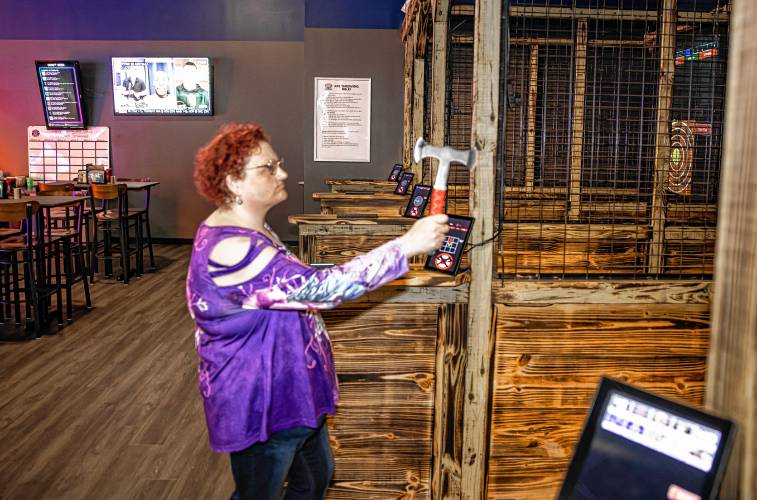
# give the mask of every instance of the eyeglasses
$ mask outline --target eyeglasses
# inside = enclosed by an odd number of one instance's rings
[[[279,168],[283,167],[284,160],[285,159],[281,158],[277,160],[271,160],[264,164],[252,167],[245,168],[245,170],[251,170],[261,168],[266,168],[270,175],[274,175],[278,172]]]

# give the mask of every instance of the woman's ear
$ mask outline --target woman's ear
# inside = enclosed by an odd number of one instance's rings
[[[225,179],[227,189],[229,190],[232,195],[232,197],[236,197],[241,196],[242,188],[241,189],[242,180],[233,178],[231,175],[227,175]]]

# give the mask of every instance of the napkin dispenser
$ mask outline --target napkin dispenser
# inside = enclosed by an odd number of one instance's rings
[[[86,167],[86,182],[90,184],[104,184],[107,182],[105,169],[101,166],[97,165],[87,164]]]

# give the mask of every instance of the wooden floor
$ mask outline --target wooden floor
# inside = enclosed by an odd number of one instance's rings
[[[19,343],[0,343],[0,500],[61,499],[228,499],[233,489],[226,456],[209,451],[200,397],[196,387],[196,358],[192,324],[185,305],[184,281],[190,246],[157,246],[158,271],[125,284],[96,282],[93,289],[94,308],[56,335]]]

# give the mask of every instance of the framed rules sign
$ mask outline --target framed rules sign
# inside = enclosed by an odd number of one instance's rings
[[[333,78],[315,77],[314,128],[314,161],[359,162],[370,162],[371,78]]]

